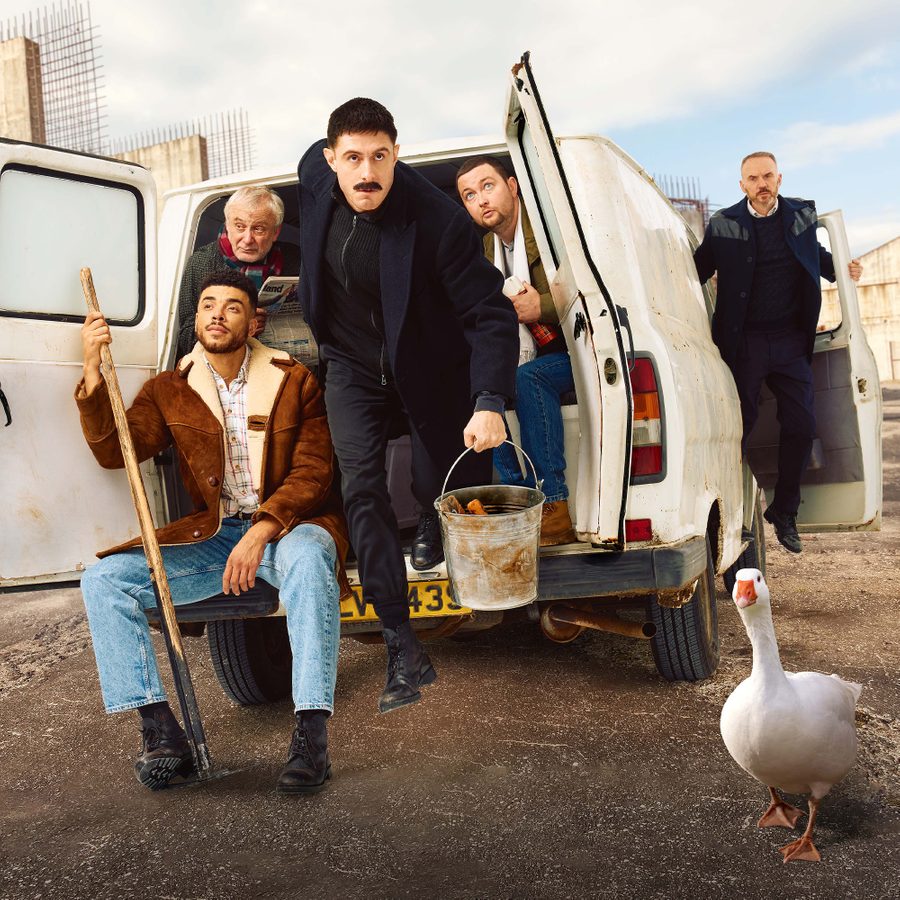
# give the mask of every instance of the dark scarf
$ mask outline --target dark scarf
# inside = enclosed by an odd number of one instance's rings
[[[218,247],[228,267],[241,271],[260,289],[265,280],[271,275],[281,275],[283,268],[283,255],[279,246],[274,243],[267,255],[262,261],[255,263],[246,263],[236,258],[231,244],[224,227],[218,236]]]

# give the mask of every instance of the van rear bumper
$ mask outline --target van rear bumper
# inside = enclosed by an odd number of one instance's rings
[[[706,565],[706,536],[697,536],[677,545],[629,549],[622,552],[595,551],[588,553],[561,554],[541,557],[539,569],[539,600],[544,601],[621,595],[650,594],[666,591],[676,591],[690,584],[702,574]]]

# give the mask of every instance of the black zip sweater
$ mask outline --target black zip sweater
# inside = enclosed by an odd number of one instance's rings
[[[784,328],[799,327],[801,304],[799,287],[804,274],[803,267],[788,245],[786,240],[782,204],[774,214],[761,218],[753,217],[752,224],[755,236],[757,257],[744,328],[748,331],[776,331]]]
[[[391,376],[385,346],[380,280],[380,208],[371,213],[356,213],[349,206],[340,191],[335,191],[336,203],[326,239],[324,254],[325,262],[326,318],[327,338],[324,343],[330,344],[342,354],[363,364],[365,368],[382,376],[384,384]]]
[[[381,296],[380,269],[381,220],[390,197],[372,213],[355,213],[337,187],[333,193],[336,203],[326,238],[324,254],[324,280],[327,300],[325,322],[327,337],[322,343],[326,360],[331,348],[345,359],[359,363],[368,371],[377,374],[384,386],[393,380],[387,353]],[[503,415],[507,398],[482,390],[476,398],[474,411],[491,411]]]

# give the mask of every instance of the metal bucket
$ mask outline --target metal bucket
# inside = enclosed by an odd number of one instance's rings
[[[544,496],[533,463],[522,450],[535,475],[536,489],[506,485],[488,485],[445,491],[453,470],[468,450],[453,463],[445,480],[441,495],[434,503],[439,515],[446,561],[457,604],[477,610],[502,610],[523,606],[536,601],[538,593],[538,564],[540,532]],[[464,506],[473,499],[479,499],[489,514],[485,516],[449,512],[444,501],[452,494]]]

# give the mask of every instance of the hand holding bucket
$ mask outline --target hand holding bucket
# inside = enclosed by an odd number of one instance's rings
[[[445,479],[441,494],[434,504],[439,514],[446,560],[457,602],[474,610],[502,610],[526,605],[537,600],[539,539],[544,495],[533,463],[523,449],[522,453],[532,469],[537,487],[532,488],[510,485],[486,485],[459,489],[447,494],[447,486],[453,471],[465,454],[472,451],[468,448],[455,460]],[[448,512],[446,501],[451,494],[464,506],[474,499],[480,500],[489,514],[484,516]],[[506,441],[520,450],[512,441]]]

